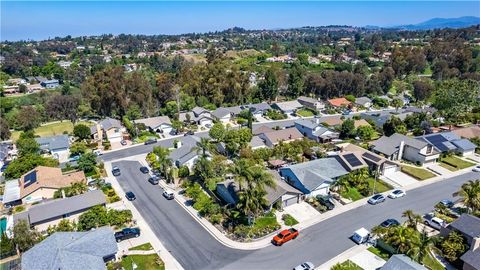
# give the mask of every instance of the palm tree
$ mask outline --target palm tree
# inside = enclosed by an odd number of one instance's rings
[[[411,210],[407,210],[402,213],[402,217],[406,217],[408,219],[406,223],[407,227],[415,229],[417,228],[418,224],[422,222],[422,218],[420,215],[416,214]]]
[[[480,180],[471,180],[462,185],[460,190],[454,193],[453,196],[460,196],[462,201],[467,208],[468,212],[471,213],[480,210]]]
[[[418,242],[418,234],[415,229],[409,227],[399,226],[393,226],[389,232],[385,237],[386,242],[391,244],[397,248],[398,253],[408,253],[417,245],[414,243]]]
[[[421,263],[430,250],[430,248],[433,242],[432,238],[430,238],[425,230],[423,230],[420,234],[418,240],[415,247],[414,248],[410,250],[411,255],[415,258],[417,262]]]
[[[163,174],[166,179],[167,179],[167,177],[168,171],[172,164],[172,161],[169,156],[170,152],[170,150],[169,149],[158,146],[153,148],[153,153],[157,156],[157,160],[155,166],[156,167],[158,167]]]
[[[210,138],[205,137],[201,137],[199,142],[197,142],[197,146],[194,148],[200,153],[202,153],[202,156],[206,156],[207,151],[209,150],[211,146],[210,142]]]

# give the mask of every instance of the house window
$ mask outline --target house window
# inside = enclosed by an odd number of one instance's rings
[[[433,149],[433,146],[431,145],[427,145],[427,149],[426,153],[429,154],[431,154]]]

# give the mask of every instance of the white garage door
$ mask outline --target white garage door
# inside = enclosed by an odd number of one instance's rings
[[[392,166],[388,167],[385,167],[384,170],[383,174],[386,176],[391,175],[391,174],[396,172],[397,170],[398,172],[398,167],[396,166]]]
[[[288,205],[296,204],[298,201],[298,199],[296,195],[292,196],[284,196],[282,197],[282,201],[283,207],[290,206]]]

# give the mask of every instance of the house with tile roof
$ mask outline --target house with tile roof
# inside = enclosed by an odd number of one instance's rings
[[[341,97],[343,98],[340,98],[328,99],[327,102],[329,106],[335,108],[346,107],[351,106],[351,102],[347,100],[348,99]]]
[[[301,140],[304,136],[295,128],[293,127],[291,128],[282,129],[278,130],[274,130],[269,132],[265,132],[258,135],[260,138],[264,140],[266,146],[271,147],[272,147],[276,145],[281,142],[288,143],[297,140]]]
[[[27,251],[22,256],[21,265],[21,269],[26,270],[47,270],[58,269],[81,270],[87,269],[92,270],[102,270],[106,269],[106,262],[113,260],[118,250],[114,235],[114,231],[108,227],[97,228],[97,229],[85,232],[57,232],[51,235]]]

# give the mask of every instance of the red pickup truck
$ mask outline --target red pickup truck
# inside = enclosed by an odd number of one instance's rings
[[[276,245],[280,246],[289,241],[296,238],[299,234],[299,232],[294,228],[289,228],[291,229],[286,229],[280,232],[275,236],[273,237],[272,242],[275,246]]]

